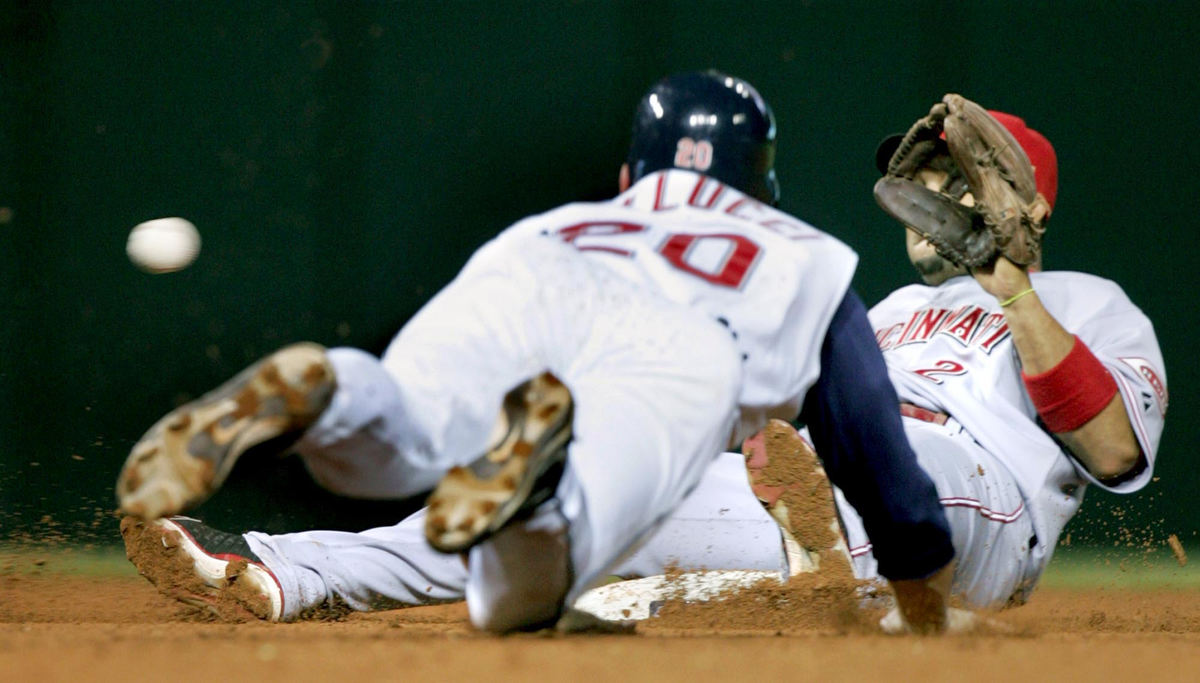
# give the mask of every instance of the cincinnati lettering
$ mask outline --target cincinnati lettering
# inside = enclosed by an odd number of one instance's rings
[[[975,305],[967,305],[954,310],[942,308],[933,308],[918,310],[907,320],[876,330],[876,337],[881,351],[911,344],[924,343],[936,336],[948,337],[964,347],[976,346],[988,354],[999,344],[1010,337],[1011,333],[1003,315]]]

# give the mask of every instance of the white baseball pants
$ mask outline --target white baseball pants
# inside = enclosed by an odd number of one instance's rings
[[[903,425],[920,465],[932,478],[951,527],[957,562],[952,593],[974,608],[997,608],[1025,602],[1044,568],[1033,559],[1031,548],[1034,532],[1029,510],[1014,479],[1004,466],[986,451],[952,418],[943,425],[905,417]],[[838,490],[835,497],[846,532],[856,576],[863,579],[880,580],[871,548],[860,518]]]
[[[315,480],[336,493],[362,497],[405,497],[429,489],[447,469],[481,456],[507,390],[547,369],[570,389],[575,402],[573,433],[566,470],[555,498],[527,522],[513,524],[469,553],[467,596],[473,622],[481,628],[501,631],[542,622],[611,571],[615,563],[659,524],[696,485],[713,458],[728,446],[741,380],[740,358],[726,328],[696,311],[675,304],[620,277],[568,245],[545,239],[500,239],[479,250],[455,280],[431,300],[398,334],[379,363],[361,352],[334,349],[329,353],[340,384],[331,405],[297,447]]]

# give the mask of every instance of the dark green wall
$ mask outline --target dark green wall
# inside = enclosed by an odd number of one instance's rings
[[[398,3],[136,2],[0,2],[0,208],[0,301],[0,532],[40,532],[51,526],[77,536],[114,539],[112,482],[130,446],[157,417],[283,343],[301,339],[381,350],[393,331],[454,273],[473,248],[516,218],[569,200],[611,195],[634,103],[645,86],[670,71],[715,66],[749,79],[773,103],[779,122],[783,207],[842,237],[863,255],[856,286],[870,302],[910,279],[899,228],[876,209],[870,195],[874,143],[909,123],[948,90],[1023,116],[1058,146],[1062,186],[1048,244],[1048,267],[1091,271],[1118,280],[1157,324],[1174,396],[1156,483],[1132,499],[1093,493],[1072,533],[1105,543],[1121,527],[1155,539],[1172,532],[1194,543],[1200,519],[1189,504],[1198,491],[1190,451],[1197,438],[1196,368],[1188,351],[1197,326],[1194,246],[1199,9],[1189,2],[778,2],[411,1]],[[240,464],[226,489],[200,510],[215,524],[279,530],[389,522],[414,504],[343,505],[312,486],[297,463],[262,457]],[[124,241],[131,225],[168,214],[193,220],[204,236],[203,254],[188,271],[156,277],[139,272],[124,258]]]

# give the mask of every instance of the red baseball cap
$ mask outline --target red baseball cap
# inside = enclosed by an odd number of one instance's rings
[[[1008,130],[1022,147],[1034,168],[1035,180],[1038,192],[1043,195],[1053,210],[1056,201],[1058,178],[1057,159],[1053,146],[1041,133],[1027,126],[1024,120],[1014,115],[994,110],[988,110],[990,114]],[[878,146],[876,152],[876,165],[880,173],[886,173],[889,160],[903,138],[903,133],[886,137]]]

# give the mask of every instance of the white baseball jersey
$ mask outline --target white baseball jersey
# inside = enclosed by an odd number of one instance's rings
[[[582,590],[663,521],[696,485],[720,450],[760,429],[770,415],[794,418],[819,373],[820,350],[832,318],[848,289],[858,257],[845,244],[714,180],[688,171],[672,170],[651,174],[611,201],[567,205],[518,222],[477,251],[460,273],[405,325],[378,363],[364,355],[330,351],[339,385],[331,405],[296,447],[316,481],[340,494],[366,497],[409,495],[429,486],[449,467],[474,460],[485,447],[504,392],[547,369],[569,386],[574,399],[573,438],[555,502],[571,533],[572,592]],[[516,571],[497,559],[507,553],[498,537],[473,548],[468,602],[490,615],[489,600],[512,593],[511,581],[539,579],[538,570]],[[511,562],[534,561],[538,553],[515,553]],[[538,538],[553,535],[539,527]]]
[[[653,173],[610,202],[570,204],[520,222],[498,239],[526,239],[531,235],[554,235],[628,279],[661,294],[670,300],[705,312],[729,328],[743,357],[743,380],[739,401],[743,417],[734,444],[758,431],[769,417],[794,419],[807,392],[819,375],[819,351],[832,316],[849,288],[858,257],[847,245],[794,217],[770,207],[711,178],[681,169]]]
[[[900,400],[951,415],[979,443],[1010,471],[1028,504],[1041,550],[1047,559],[1064,525],[1079,508],[1087,482],[1102,485],[1079,464],[1037,423],[1037,414],[1022,382],[1018,357],[999,304],[971,276],[960,276],[938,286],[912,285],[896,291],[870,310],[870,317]],[[1150,466],[1135,478],[1107,489],[1123,494],[1137,490],[1150,481],[1169,399],[1162,358],[1151,323],[1115,283],[1089,274],[1070,272],[1032,273],[1032,284],[1047,310],[1070,332],[1075,333],[1114,376],[1135,434]]]

